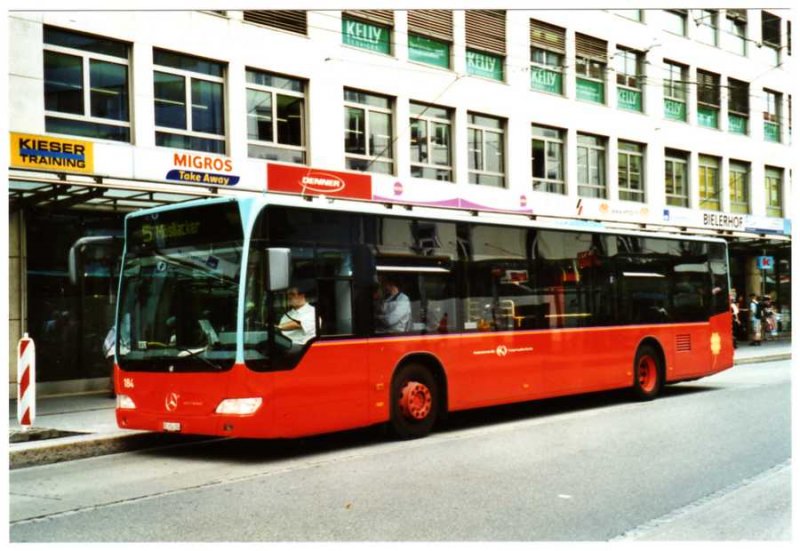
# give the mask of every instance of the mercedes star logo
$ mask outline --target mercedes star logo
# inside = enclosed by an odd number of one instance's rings
[[[176,392],[172,392],[166,395],[165,402],[165,406],[166,410],[171,412],[176,410],[178,405],[179,396]]]

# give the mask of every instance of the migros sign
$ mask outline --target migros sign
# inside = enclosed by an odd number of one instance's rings
[[[207,155],[182,152],[174,152],[172,156],[172,164],[175,168],[169,170],[166,176],[167,180],[189,183],[206,184],[225,186],[233,186],[239,182],[240,176],[231,174],[233,170],[233,163],[231,159]]]

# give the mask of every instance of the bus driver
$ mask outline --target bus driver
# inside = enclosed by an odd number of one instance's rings
[[[286,337],[292,340],[293,344],[304,345],[307,341],[316,336],[316,317],[315,308],[306,301],[306,289],[301,286],[288,288],[287,294],[288,302],[291,309],[282,316],[277,327]]]

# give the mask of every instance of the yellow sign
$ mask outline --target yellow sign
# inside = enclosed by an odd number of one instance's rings
[[[93,172],[93,143],[91,142],[17,133],[12,132],[10,139],[11,152],[10,157],[12,167],[87,173]]]

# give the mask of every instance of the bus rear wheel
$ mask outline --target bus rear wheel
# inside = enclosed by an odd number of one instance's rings
[[[430,433],[436,421],[439,405],[439,389],[435,378],[428,369],[419,364],[411,363],[400,367],[394,377],[391,388],[391,412],[390,421],[392,429],[398,437],[408,439],[423,437]]]
[[[634,372],[633,391],[635,396],[641,400],[651,400],[657,397],[661,391],[664,383],[664,370],[660,355],[655,347],[648,344],[639,347],[634,362],[633,370]]]

